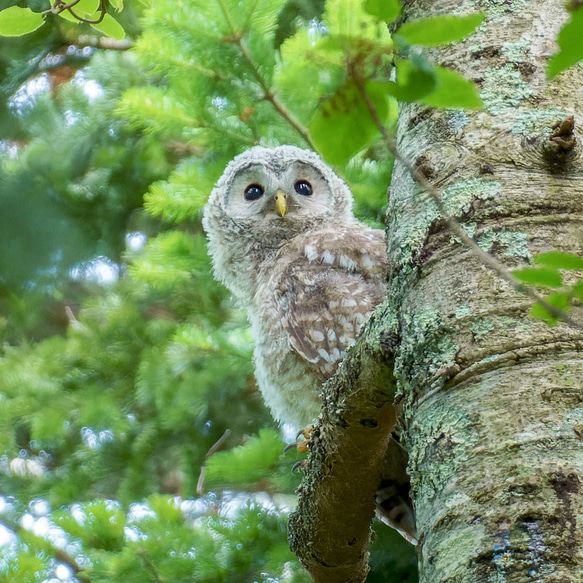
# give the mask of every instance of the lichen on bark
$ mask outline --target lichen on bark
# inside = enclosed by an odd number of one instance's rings
[[[428,199],[405,176],[406,170],[397,163],[389,197],[389,258],[406,277],[394,277],[390,294],[400,321],[401,342],[395,352],[398,393],[404,412],[400,434],[409,452],[409,469],[417,512],[421,579],[426,582],[455,581],[579,581],[583,573],[581,537],[575,516],[583,514],[583,498],[580,491],[583,469],[577,409],[583,398],[581,375],[568,386],[556,367],[583,369],[578,362],[583,345],[581,333],[562,323],[553,329],[528,317],[530,302],[485,267],[447,231],[444,222],[434,221],[423,233],[419,217],[427,217]],[[578,125],[576,105],[583,98],[581,69],[572,69],[551,84],[545,80],[545,66],[557,33],[566,16],[562,3],[544,0],[529,2],[404,2],[404,20],[441,12],[485,9],[487,19],[469,40],[429,52],[435,63],[453,66],[480,86],[485,105],[483,111],[467,112],[455,129],[446,111],[428,111],[420,105],[402,106],[397,143],[411,164],[431,169],[430,179],[444,194],[452,191],[449,210],[481,246],[510,269],[527,265],[535,253],[552,249],[579,252],[583,219],[583,167],[578,144],[561,158],[549,159],[549,141],[557,124],[573,115]]]
[[[508,581],[574,582],[583,580],[582,484],[583,476],[583,334],[564,323],[552,328],[527,316],[532,302],[498,277],[451,233],[430,198],[413,179],[405,164],[397,162],[393,174],[387,212],[388,253],[392,268],[388,299],[345,362],[347,369],[361,371],[356,375],[340,376],[325,388],[335,396],[327,404],[343,402],[321,418],[324,432],[340,429],[353,402],[341,396],[359,394],[360,378],[375,378],[375,372],[365,368],[381,366],[385,380],[375,385],[389,402],[386,386],[391,386],[398,432],[409,453],[409,470],[416,509],[422,583]],[[487,17],[475,35],[465,41],[427,51],[427,56],[439,65],[452,67],[477,83],[485,103],[484,110],[472,112],[437,111],[420,104],[402,104],[396,141],[399,154],[440,189],[447,209],[480,246],[510,270],[530,264],[534,254],[553,249],[579,253],[583,231],[583,168],[579,108],[583,100],[583,69],[574,66],[549,84],[544,71],[558,31],[568,17],[560,0],[404,0],[402,21],[445,13],[465,13],[483,9]],[[315,581],[362,581],[369,531],[359,523],[361,545],[337,580],[316,576]],[[325,449],[315,444],[317,467],[330,469],[338,457],[347,459],[351,440],[335,441],[341,434],[330,433]],[[320,519],[320,509],[301,503],[294,522]],[[294,547],[313,564],[323,561],[311,554],[309,536]],[[379,349],[383,335],[394,340],[389,351]],[[571,128],[567,141],[555,139],[561,127]],[[359,351],[376,357],[363,360]],[[309,535],[322,532],[316,524]],[[315,496],[326,499],[326,488]],[[387,376],[387,361],[394,364]]]

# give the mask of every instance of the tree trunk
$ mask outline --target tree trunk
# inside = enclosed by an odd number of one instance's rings
[[[399,320],[401,341],[394,356],[399,399],[404,411],[401,434],[409,452],[409,468],[417,515],[421,580],[428,583],[506,581],[583,582],[583,363],[583,333],[562,323],[552,328],[527,316],[531,303],[483,265],[449,233],[433,202],[419,188],[401,163],[395,165],[388,208],[389,258],[396,266],[389,297]],[[480,245],[510,269],[525,265],[535,253],[551,250],[580,251],[583,231],[583,181],[577,106],[583,102],[583,68],[575,66],[550,83],[544,77],[548,57],[557,50],[554,40],[567,17],[562,0],[420,1],[403,1],[404,20],[448,12],[461,13],[484,9],[487,17],[477,33],[463,42],[430,51],[434,63],[456,69],[479,85],[485,108],[478,112],[440,111],[414,104],[401,106],[397,150],[442,191],[442,200]],[[570,116],[575,116],[575,129],[571,131]]]

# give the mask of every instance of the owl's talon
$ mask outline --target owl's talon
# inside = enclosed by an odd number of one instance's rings
[[[313,424],[312,426],[311,424],[301,429],[300,429],[296,435],[296,442],[300,436],[302,436],[308,441],[310,440],[312,431],[313,431]]]
[[[310,440],[305,440],[298,442],[296,445],[297,451],[301,453],[307,453],[309,450]]]
[[[296,435],[296,442],[294,445],[299,453],[305,453],[309,451],[309,445],[311,441],[311,436],[313,429],[313,425],[309,425],[299,431]],[[305,439],[298,439],[302,437]]]
[[[295,448],[300,453],[305,453],[309,451],[309,446],[311,439],[311,434],[313,430],[313,425],[309,425],[303,428],[297,432],[295,442],[287,445],[284,449],[283,453],[286,453],[290,450]],[[303,437],[303,440],[298,438]]]

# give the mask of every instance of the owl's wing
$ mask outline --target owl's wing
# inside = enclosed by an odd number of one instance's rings
[[[313,364],[316,371],[324,380],[333,375],[348,347],[354,343],[368,317],[385,296],[386,251],[384,245],[383,232],[368,229],[363,233],[345,233],[341,238],[337,232],[330,234],[322,233],[306,240],[304,246],[305,254],[288,263],[279,280],[277,299],[280,320],[289,337],[290,344],[304,359]]]

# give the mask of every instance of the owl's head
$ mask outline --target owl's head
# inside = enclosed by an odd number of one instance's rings
[[[228,165],[212,192],[204,211],[203,225],[207,233],[216,275],[223,281],[228,279],[225,274],[242,268],[244,264],[254,262],[266,253],[278,248],[297,235],[326,224],[332,226],[355,220],[351,212],[352,196],[348,188],[315,153],[292,146],[282,146],[272,149],[257,146],[236,157]]]
[[[337,218],[344,220],[351,217],[352,197],[347,187],[315,153],[292,146],[285,146],[269,149],[257,146],[236,157],[228,166],[211,194],[205,214],[221,212],[235,222],[247,225],[258,224],[269,230],[294,227],[303,230],[315,222],[333,221]]]

